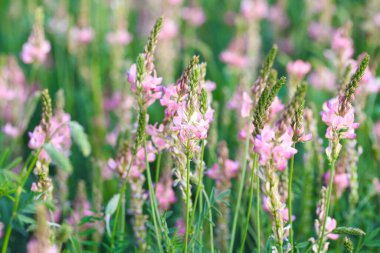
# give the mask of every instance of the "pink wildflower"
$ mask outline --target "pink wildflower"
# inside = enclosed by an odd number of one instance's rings
[[[206,21],[206,17],[202,8],[198,7],[187,7],[183,8],[182,16],[184,20],[188,21],[190,24],[196,27],[200,26]]]
[[[249,117],[253,101],[252,100],[248,94],[249,93],[244,92],[243,95],[243,100],[241,110],[241,116],[244,118]]]
[[[311,64],[307,62],[305,62],[301,60],[297,60],[293,62],[289,62],[287,65],[287,72],[291,75],[295,76],[298,79],[302,79],[306,74],[310,72],[311,68]]]
[[[286,131],[280,136],[276,138],[275,133],[269,126],[265,126],[259,135],[257,135],[254,141],[254,150],[259,156],[259,161],[261,165],[266,165],[271,160],[273,161],[273,165],[279,170],[283,170],[286,168],[288,159],[290,159],[293,155],[297,153],[296,149],[292,147],[293,143],[291,135]]]
[[[327,238],[331,239],[332,240],[336,240],[340,237],[339,236],[338,234],[333,234],[332,231],[336,228],[336,224],[337,224],[336,220],[330,217],[327,217],[326,222],[326,227],[325,227],[327,234]]]
[[[44,62],[46,60],[47,56],[51,49],[51,47],[50,43],[46,40],[44,40],[39,42],[33,41],[36,40],[33,37],[29,38],[28,42],[23,45],[21,54],[21,58],[24,63],[29,64],[33,63],[35,62],[40,64]]]
[[[341,28],[341,29],[336,30],[333,34],[331,42],[331,48],[338,54],[339,58],[343,61],[345,61],[351,58],[354,52],[353,43],[352,39],[348,37],[345,30]]]
[[[92,28],[90,27],[81,27],[83,28],[78,27],[74,27],[70,30],[70,34],[69,35],[74,44],[84,45],[88,44],[93,40],[94,36],[94,32]]]
[[[108,33],[107,36],[107,40],[109,44],[114,45],[120,46],[124,46],[128,44],[132,41],[132,35],[125,29],[120,29],[113,32]]]
[[[175,203],[176,202],[176,198],[175,193],[172,187],[171,186],[171,182],[168,183],[170,184],[163,182],[159,182],[156,187],[156,195],[159,205],[159,206],[161,209],[166,210],[170,208],[170,205]]]
[[[243,0],[241,4],[241,10],[240,8],[241,13],[245,19],[250,20],[258,20],[266,16],[268,12],[268,6],[266,2],[267,1],[259,0]]]
[[[162,40],[168,40],[172,39],[177,35],[178,31],[178,26],[174,20],[167,18],[168,19],[164,19],[162,27],[159,35],[159,39]]]
[[[323,104],[323,109],[321,113],[322,121],[326,123],[328,127],[326,134],[326,138],[331,140],[336,138],[349,139],[354,139],[356,136],[354,130],[359,127],[359,123],[354,122],[354,109],[350,108],[343,116],[339,111],[340,107],[340,103],[338,98],[333,98]]]
[[[42,245],[35,239],[33,239],[29,241],[27,245],[27,253],[58,253],[59,251],[56,245]]]
[[[343,194],[344,191],[348,188],[350,184],[349,175],[346,173],[338,173],[334,175],[333,183],[335,187],[336,192],[336,196],[339,197]],[[330,172],[326,172],[324,176],[325,185],[327,186],[329,182],[330,178]]]

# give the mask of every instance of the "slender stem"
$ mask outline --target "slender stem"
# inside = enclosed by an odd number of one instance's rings
[[[330,167],[330,176],[328,188],[327,202],[325,212],[321,234],[321,238],[320,236],[319,241],[318,253],[320,253],[322,248],[323,240],[325,233],[326,222],[329,212],[330,203],[333,185],[333,181],[335,170],[335,160],[334,158],[331,162]]]
[[[289,232],[289,236],[291,247],[291,252],[293,253],[294,251],[293,229],[292,212],[292,188],[293,176],[294,160],[294,156],[292,156],[290,162],[289,172],[288,187],[288,219],[290,226]],[[296,144],[293,144],[293,149],[295,145]]]
[[[126,184],[127,180],[125,179],[124,179],[121,187],[119,193],[119,198],[118,205],[116,211],[115,221],[119,220],[120,210],[122,203],[123,203],[122,198],[124,198],[124,193],[126,189]],[[114,240],[116,233],[117,226],[116,221],[113,227],[111,238],[110,253],[112,253],[113,252]]]
[[[258,160],[257,155],[255,152],[253,159],[254,159],[253,162],[251,170],[251,175],[250,186],[249,197],[247,214],[245,227],[243,231],[243,235],[239,252],[243,252],[244,251],[245,241],[246,239],[249,226],[251,209],[252,207],[253,198],[253,194],[255,182],[255,178],[259,178],[258,177],[258,172],[256,177],[255,177],[255,173],[258,167]],[[260,244],[258,240],[258,248],[260,248]],[[256,190],[259,191],[259,188]]]
[[[35,155],[35,157],[31,163],[30,163],[28,168],[24,175],[22,175],[20,184],[17,189],[13,207],[12,208],[12,214],[9,222],[7,227],[3,243],[2,251],[0,252],[5,253],[7,252],[7,250],[11,234],[13,227],[13,222],[16,217],[20,199],[22,191],[27,181],[27,180],[35,165],[39,156],[41,149],[39,149]],[[33,154],[32,152],[27,159],[28,162]],[[26,168],[26,163],[22,170],[22,174],[24,171],[25,166]]]
[[[189,228],[190,202],[190,158],[188,154],[187,153],[187,157],[186,176],[186,222],[185,241],[185,253],[189,252],[188,251],[188,246]]]
[[[157,206],[155,192],[153,188],[151,175],[149,163],[148,159],[146,143],[146,139],[144,138],[143,142],[144,148],[145,160],[147,173],[148,185],[150,196],[149,198],[150,200],[152,215],[155,231],[157,243],[160,252],[164,252],[163,251],[161,243],[161,238],[160,231],[162,231],[162,227]],[[157,222],[157,218],[158,220],[159,226],[161,230],[159,230]]]
[[[198,199],[200,191],[203,185],[203,165],[204,147],[205,149],[204,141],[202,141],[201,148],[201,153],[199,161],[199,165],[198,172],[199,180],[196,191],[195,199],[194,204],[194,208],[193,206],[190,222],[190,224],[193,224],[193,221],[195,216]]]
[[[161,160],[162,156],[162,152],[161,151],[158,155],[157,160],[156,173],[155,177],[155,181],[156,187],[157,187],[159,179],[160,174]]]
[[[258,165],[257,164],[256,168],[257,172],[256,179],[256,211],[257,229],[257,252],[260,253],[261,241],[261,237],[260,214],[261,209],[260,208],[261,203],[260,192],[260,180],[258,168],[259,169]],[[258,158],[256,158],[256,161],[258,161]]]
[[[211,251],[213,253],[214,253],[214,245],[213,230],[212,213],[212,211],[210,201],[205,190],[203,190],[203,194],[206,200],[208,208],[209,222],[210,237]]]
[[[237,200],[234,215],[232,227],[231,237],[231,241],[229,247],[229,251],[227,252],[232,253],[233,249],[236,231],[238,217],[239,215],[239,211],[241,203],[245,179],[246,175],[247,165],[248,154],[249,146],[249,140],[250,136],[248,133],[246,139],[245,143],[244,156],[242,166],[242,172],[241,177],[239,182],[239,186]]]

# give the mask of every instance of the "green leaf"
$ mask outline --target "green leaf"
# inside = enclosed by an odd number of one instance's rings
[[[35,220],[29,217],[22,214],[17,214],[17,218],[21,223],[26,224],[35,224]]]
[[[85,157],[89,156],[91,153],[91,146],[87,135],[84,131],[83,127],[77,122],[73,121],[72,120],[69,124],[71,131],[71,135],[73,139],[73,140],[80,149],[82,153]]]
[[[111,217],[115,212],[117,208],[119,202],[120,196],[120,194],[116,194],[111,198],[106,207],[105,214],[105,220],[107,233],[110,235],[111,234],[110,227],[110,221]]]
[[[115,212],[117,208],[120,196],[120,194],[117,194],[113,196],[108,203],[106,208],[105,213],[107,215],[113,215]]]
[[[50,144],[49,143],[44,145],[44,148],[50,157],[57,166],[62,169],[70,173],[71,173],[73,169],[71,164],[69,160],[66,156],[61,153]]]
[[[10,163],[3,168],[0,169],[9,170],[14,168],[22,162],[22,157],[18,157],[16,158]]]

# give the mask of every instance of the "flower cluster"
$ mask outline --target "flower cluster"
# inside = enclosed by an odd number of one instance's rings
[[[35,16],[35,24],[32,32],[28,39],[27,43],[24,44],[22,50],[21,54],[21,58],[25,64],[37,63],[40,64],[46,60],[47,56],[51,49],[51,45],[45,38],[43,26],[43,12],[41,8],[37,8]]]

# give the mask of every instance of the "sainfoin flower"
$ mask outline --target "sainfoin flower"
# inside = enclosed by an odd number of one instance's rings
[[[149,106],[154,103],[157,99],[161,98],[162,93],[162,89],[161,85],[162,79],[161,77],[157,77],[157,75],[154,69],[148,72],[150,73],[148,74],[147,74],[142,82],[142,93],[144,97],[144,103],[148,106]],[[136,84],[137,72],[136,64],[133,64],[128,72],[128,80],[131,85],[131,88],[132,92],[136,93],[138,92]]]
[[[184,9],[183,7],[182,17],[192,25],[196,27],[200,26],[206,21],[206,17],[202,8],[198,7],[185,7]]]
[[[90,27],[73,27],[70,31],[69,36],[74,45],[84,45],[88,44],[93,40],[94,36],[94,32],[92,28]]]
[[[291,135],[286,131],[277,137],[273,129],[268,126],[265,126],[259,135],[257,135],[254,141],[254,150],[259,156],[259,161],[261,165],[267,165],[269,161],[273,161],[273,165],[279,170],[283,170],[286,168],[288,159],[290,159],[293,155],[297,153],[296,149],[292,147],[293,143]]]
[[[334,98],[323,104],[323,108],[321,114],[322,120],[328,127],[326,134],[326,138],[331,139],[339,138],[344,139],[355,139],[356,135],[354,130],[359,127],[359,123],[354,122],[354,108],[351,107],[345,114],[340,113],[340,103],[338,98]]]
[[[33,239],[29,241],[27,245],[27,253],[58,253],[59,251],[57,246],[53,245],[43,245],[36,240],[37,239]]]
[[[38,63],[42,63],[46,60],[47,56],[51,49],[51,45],[50,44],[47,40],[37,41],[36,40],[33,36],[29,38],[28,42],[25,43],[22,48],[21,57],[22,61],[27,64],[30,64],[34,62]]]
[[[176,202],[176,198],[175,193],[172,187],[171,181],[167,182],[159,182],[156,187],[156,195],[160,209],[166,210],[170,208],[170,205]]]
[[[132,35],[125,29],[120,29],[113,32],[108,33],[107,36],[107,40],[109,44],[113,45],[124,46],[128,44],[132,41]]]
[[[311,67],[310,63],[302,61],[303,60],[296,60],[296,61],[288,63],[286,69],[287,67],[287,72],[291,75],[295,76],[296,78],[301,79],[308,73],[310,72],[311,68]]]

